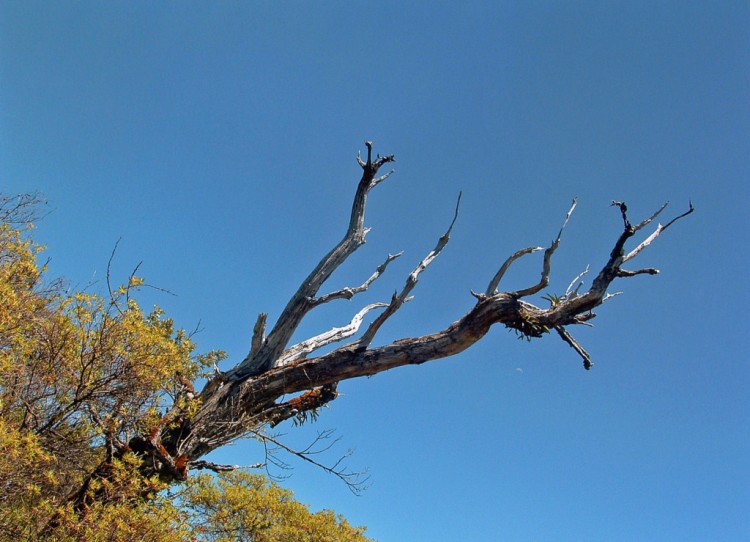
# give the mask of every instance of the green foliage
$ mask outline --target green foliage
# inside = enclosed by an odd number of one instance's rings
[[[196,356],[192,339],[158,308],[144,313],[132,296],[143,281],[135,276],[105,297],[85,292],[68,293],[58,284],[45,282],[36,258],[43,249],[28,239],[31,223],[14,221],[13,200],[0,198],[0,431],[0,540],[128,541],[223,540],[316,540],[367,540],[361,532],[330,512],[311,513],[305,506],[293,500],[291,493],[257,476],[234,472],[221,478],[194,476],[186,484],[169,488],[156,477],[142,474],[140,459],[126,450],[130,437],[147,434],[158,425],[174,402],[181,379],[194,380],[225,355],[219,351]],[[74,508],[71,497],[84,490],[93,496],[83,510]],[[114,456],[113,449],[126,452]],[[106,471],[106,476],[91,476]]]
[[[561,304],[565,300],[565,296],[559,296],[549,293],[540,297],[550,303],[550,308],[554,308]]]

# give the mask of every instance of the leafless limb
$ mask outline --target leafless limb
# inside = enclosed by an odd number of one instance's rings
[[[572,204],[567,214],[557,237],[544,252],[542,277],[539,283],[532,287],[516,292],[519,297],[524,297],[537,293],[547,286],[549,281],[549,274],[551,269],[550,260],[552,255],[559,245],[562,233],[568,223],[573,212],[577,204],[577,200],[573,200]],[[484,296],[490,296],[495,294],[502,278],[513,263],[522,256],[543,250],[543,247],[530,247],[519,250],[507,259],[490,282],[485,292]]]
[[[580,280],[589,272],[589,266],[587,265],[583,272],[582,272],[574,278],[566,289],[564,296],[567,298],[577,295],[579,290],[583,285],[583,282]]]
[[[583,360],[583,365],[586,370],[589,370],[593,364],[588,353],[570,334],[564,327],[557,325],[555,329],[563,340],[568,344],[580,355]]]
[[[574,199],[556,238],[550,246],[545,250],[543,258],[543,267],[541,279],[537,284],[531,287],[517,291],[515,294],[520,298],[529,296],[537,293],[548,286],[549,282],[549,275],[551,271],[551,257],[559,246],[562,234],[569,221],[571,216],[577,205],[577,200]]]
[[[603,297],[602,302],[604,302],[610,299],[611,298],[616,297],[623,294],[623,292],[614,292],[612,293],[608,293]]]
[[[231,380],[237,380],[258,374],[270,368],[280,356],[302,320],[316,305],[312,302],[321,286],[340,265],[358,248],[365,242],[366,231],[364,221],[367,196],[373,187],[383,181],[386,176],[375,178],[379,170],[384,164],[395,161],[393,155],[372,157],[372,142],[367,141],[367,162],[358,157],[358,161],[363,170],[362,177],[357,187],[348,227],[343,239],[327,254],[323,258],[303,282],[287,304],[259,351],[248,357],[227,375]]]
[[[251,350],[247,357],[251,357],[259,352],[265,341],[265,334],[267,317],[267,313],[259,313],[254,327],[251,342]]]
[[[633,258],[676,221],[693,212],[694,207],[662,226],[628,253],[624,247],[635,233],[649,224],[664,210],[665,205],[635,227],[630,223],[625,202],[612,202],[620,211],[624,225],[606,261],[587,290],[581,292],[588,268],[573,280],[561,297],[546,296],[551,306],[543,308],[525,300],[548,287],[552,268],[551,260],[578,202],[574,200],[554,241],[544,250],[541,278],[529,286],[513,292],[498,292],[498,286],[507,269],[520,257],[543,249],[535,247],[520,250],[506,260],[490,281],[484,294],[474,294],[477,302],[465,315],[443,329],[423,336],[402,339],[377,347],[372,346],[374,337],[384,323],[409,299],[421,273],[430,265],[448,243],[459,212],[460,194],[451,224],[436,245],[408,276],[402,289],[394,294],[389,303],[373,303],[359,310],[348,324],[290,346],[290,340],[300,323],[314,308],[334,299],[352,298],[381,276],[388,264],[397,256],[389,256],[361,286],[341,289],[321,296],[317,293],[331,275],[364,241],[367,230],[364,226],[366,200],[371,189],[391,174],[377,175],[381,166],[394,160],[393,156],[373,156],[372,142],[366,142],[367,158],[356,156],[363,173],[356,189],[347,229],[342,239],[319,262],[292,296],[268,335],[265,334],[265,313],[259,317],[255,325],[249,355],[231,370],[210,379],[198,397],[201,405],[190,420],[190,432],[170,444],[169,455],[174,458],[187,457],[192,466],[207,453],[235,439],[250,435],[260,436],[264,445],[272,444],[347,480],[338,465],[326,467],[310,457],[310,449],[295,453],[275,438],[264,434],[263,427],[276,426],[287,419],[302,423],[337,397],[337,385],[343,380],[372,375],[401,366],[419,364],[457,354],[480,340],[496,323],[511,329],[527,338],[541,338],[553,330],[582,357],[586,369],[592,366],[591,357],[566,329],[572,325],[586,325],[595,315],[594,310],[613,295],[606,292],[614,280],[657,272],[652,267],[633,271],[622,269],[623,263]],[[316,350],[359,334],[365,314],[376,309],[383,309],[360,336],[321,355],[311,356]],[[152,445],[160,444],[157,436]]]
[[[111,267],[118,247],[121,240],[119,237],[117,241],[116,241],[108,260],[106,271],[106,283],[109,295],[110,300],[114,300],[115,296],[112,288],[111,277]],[[115,303],[115,308],[122,314],[121,309]]]
[[[640,274],[644,274],[655,275],[659,273],[659,270],[654,268],[643,268],[635,271],[627,270],[622,269],[618,270],[617,277],[620,278],[625,278],[635,276]]]
[[[340,436],[328,442],[333,436],[333,430],[319,431],[313,442],[303,450],[297,450],[285,444],[275,437],[260,431],[252,431],[253,435],[262,442],[272,444],[277,448],[282,450],[335,476],[345,483],[348,488],[356,495],[360,495],[365,488],[369,477],[366,471],[349,471],[343,463],[352,455],[353,450],[348,450],[331,465],[327,465],[313,457],[327,452],[340,441]],[[276,465],[284,469],[288,468],[288,464],[278,459],[276,455],[270,452],[267,447],[267,457]]]
[[[372,282],[374,282],[386,269],[389,263],[401,256],[404,252],[401,252],[394,255],[389,254],[387,258],[363,284],[355,288],[347,287],[325,295],[320,297],[314,298],[308,301],[314,306],[316,306],[337,299],[350,299],[357,294],[366,291]]]
[[[490,296],[495,294],[502,278],[513,263],[518,259],[525,255],[544,250],[544,247],[527,247],[529,248],[520,249],[508,258],[503,264],[490,282],[485,292],[485,296]]]
[[[0,194],[0,223],[16,226],[26,226],[43,218],[44,214],[40,215],[40,207],[46,203],[43,197],[38,193],[25,193],[12,196],[8,196]]]
[[[676,221],[692,213],[694,209],[691,201],[689,204],[689,210],[671,220],[665,226],[658,225],[655,231],[645,240],[641,243],[623,258],[623,262],[627,261],[638,255],[641,251],[647,247],[663,232]],[[649,223],[662,210],[667,206],[666,202],[657,213],[647,221],[639,225],[638,229],[639,229]]]
[[[365,315],[370,311],[377,308],[388,307],[389,305],[385,303],[373,303],[365,307],[354,316],[348,325],[341,327],[335,327],[328,331],[292,346],[286,349],[275,365],[282,366],[288,363],[299,359],[323,347],[333,343],[338,342],[355,334],[359,329]]]
[[[440,238],[436,246],[418,265],[408,276],[404,287],[400,293],[394,293],[388,307],[371,324],[360,339],[356,343],[360,348],[369,346],[380,328],[408,299],[409,294],[417,284],[419,275],[425,270],[440,253],[450,240],[450,235],[458,217],[461,197],[461,193],[459,193],[455,208],[453,220],[445,233]]]
[[[666,202],[649,217],[641,222],[634,228],[636,232],[640,230],[649,224],[661,214],[661,212],[665,210],[669,203],[670,202]]]

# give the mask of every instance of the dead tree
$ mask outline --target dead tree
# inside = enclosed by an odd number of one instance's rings
[[[666,203],[650,217],[635,225],[630,222],[625,203],[614,201],[623,221],[623,230],[615,241],[609,257],[586,291],[581,292],[583,274],[575,279],[561,297],[547,296],[550,307],[539,307],[526,300],[548,287],[552,256],[559,246],[562,233],[576,206],[574,201],[555,240],[547,247],[523,248],[506,259],[482,293],[471,292],[477,302],[470,311],[443,330],[424,336],[403,339],[381,346],[371,347],[373,340],[381,326],[407,301],[421,274],[447,244],[459,211],[457,203],[453,220],[434,248],[409,274],[403,287],[387,302],[367,305],[354,315],[348,324],[296,344],[289,342],[303,319],[320,305],[339,299],[350,299],[368,288],[400,254],[390,255],[363,284],[321,294],[321,288],[330,276],[365,240],[364,218],[368,193],[393,172],[379,175],[381,168],[394,160],[393,156],[373,156],[371,142],[366,142],[367,160],[357,157],[363,172],[354,197],[349,224],[343,239],[324,256],[293,295],[271,330],[267,333],[266,314],[260,314],[255,324],[248,355],[232,369],[211,378],[196,399],[201,401],[197,412],[176,430],[169,423],[148,435],[135,438],[129,448],[147,457],[145,463],[165,477],[178,480],[186,477],[188,468],[224,468],[199,459],[213,450],[241,437],[254,434],[292,418],[301,419],[337,398],[337,385],[342,380],[371,375],[408,364],[419,364],[459,353],[481,339],[494,324],[500,324],[530,338],[554,332],[582,358],[585,370],[592,366],[589,355],[568,330],[575,326],[587,324],[594,316],[593,310],[613,295],[606,292],[614,280],[644,274],[658,274],[654,268],[629,269],[623,268],[676,221],[692,212],[694,207],[663,225],[659,224],[647,238],[629,251],[625,247],[630,238],[651,223],[666,207]],[[518,258],[543,250],[541,278],[534,284],[516,291],[498,291],[503,275]],[[333,344],[341,344],[324,355],[314,356],[313,352]],[[371,323],[363,328],[364,317],[372,311],[380,311]]]

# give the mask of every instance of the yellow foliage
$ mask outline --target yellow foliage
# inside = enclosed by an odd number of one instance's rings
[[[206,475],[190,478],[186,484],[169,488],[156,477],[143,476],[141,459],[129,452],[114,457],[110,450],[118,442],[125,451],[132,436],[147,434],[164,420],[166,410],[176,403],[184,406],[183,415],[189,417],[199,402],[174,398],[181,380],[194,380],[225,355],[218,351],[196,356],[193,342],[157,307],[146,314],[132,296],[144,280],[134,276],[107,297],[85,292],[66,293],[59,283],[46,282],[36,259],[42,248],[26,237],[30,228],[0,221],[0,489],[0,541],[33,540],[85,541],[227,541],[240,539],[258,541],[365,541],[362,528],[354,528],[331,512],[312,513],[285,490],[259,476],[235,472],[217,479]],[[85,509],[75,509],[70,497],[84,491],[96,498],[87,499]],[[0,198],[0,218],[9,216],[2,207],[8,200]],[[104,468],[107,476],[93,476]]]
[[[191,515],[191,522],[197,526],[195,533],[200,540],[227,542],[238,540],[250,540],[258,542],[292,541],[297,542],[364,542],[370,540],[364,535],[365,527],[353,527],[343,518],[328,510],[312,514],[307,506],[294,500],[292,492],[281,487],[262,476],[234,470],[217,478],[206,474],[199,475],[190,480],[185,491],[181,496],[182,505]]]
[[[192,380],[200,375],[208,360],[218,359],[220,353],[195,357],[193,342],[157,309],[145,314],[130,296],[142,280],[134,278],[108,298],[85,292],[66,293],[58,283],[44,283],[36,259],[41,248],[24,237],[30,228],[19,229],[8,223],[0,224],[0,422],[0,539],[14,540],[31,538],[55,514],[63,518],[68,495],[79,488],[106,456],[106,442],[128,442],[131,436],[149,431],[172,405],[177,373]],[[158,489],[131,468],[125,478],[133,483],[124,485],[124,479],[110,478],[104,483],[115,484],[122,494],[140,498],[147,489]],[[112,525],[120,525],[140,508],[129,505],[117,512],[104,508],[86,513],[87,518],[109,513],[118,518]],[[79,540],[96,540],[92,533],[80,534]]]

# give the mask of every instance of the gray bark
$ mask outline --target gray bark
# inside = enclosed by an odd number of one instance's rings
[[[624,202],[612,202],[619,209],[624,224],[607,260],[586,291],[579,294],[582,283],[575,285],[589,269],[575,279],[562,297],[549,297],[550,307],[538,307],[525,299],[543,291],[548,285],[553,255],[560,245],[563,231],[577,205],[574,201],[556,238],[550,246],[520,249],[501,265],[483,293],[473,293],[476,303],[469,312],[442,330],[428,335],[402,339],[383,346],[371,347],[373,339],[384,322],[406,302],[420,275],[434,260],[450,240],[450,234],[458,216],[458,203],[453,220],[434,248],[409,275],[403,288],[387,303],[371,304],[361,309],[348,324],[294,345],[288,343],[301,322],[314,308],[336,299],[351,299],[384,273],[388,264],[399,255],[389,257],[362,285],[319,295],[319,290],[330,276],[365,240],[364,218],[368,193],[391,174],[378,176],[379,168],[394,160],[393,156],[373,157],[371,143],[367,142],[367,160],[357,158],[364,172],[356,190],[348,227],[343,239],[320,261],[292,296],[270,332],[266,337],[266,314],[260,315],[255,326],[248,356],[234,368],[211,379],[199,395],[200,408],[190,421],[190,430],[170,439],[172,457],[186,457],[189,465],[205,468],[206,462],[198,459],[233,440],[313,410],[337,398],[336,385],[343,380],[372,375],[401,366],[419,364],[457,354],[478,341],[497,323],[528,337],[542,337],[552,330],[580,356],[586,369],[592,365],[589,355],[570,333],[569,328],[586,324],[594,315],[593,310],[612,296],[606,292],[615,279],[659,272],[654,269],[625,270],[621,266],[634,258],[677,220],[692,212],[694,207],[663,225],[658,225],[652,234],[628,252],[624,247],[636,233],[651,223],[665,209],[666,204],[649,218],[634,226],[630,223]],[[520,291],[498,292],[504,273],[520,257],[543,250],[541,279]],[[360,336],[319,357],[311,355],[318,349],[356,336],[368,312],[383,309]],[[158,439],[167,440],[166,430]]]

